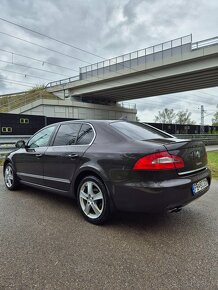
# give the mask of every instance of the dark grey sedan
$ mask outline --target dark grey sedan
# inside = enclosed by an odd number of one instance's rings
[[[16,145],[18,149],[8,155],[4,163],[4,178],[6,186],[9,190],[15,190],[21,183],[62,194],[67,194],[78,200],[79,207],[86,220],[95,224],[100,224],[106,221],[114,210],[119,210],[141,212],[176,211],[208,191],[211,181],[211,175],[207,165],[207,156],[204,145],[201,141],[181,140],[145,124],[135,123],[120,120],[116,121],[71,121],[54,124],[46,127],[37,132],[26,144],[20,140]]]

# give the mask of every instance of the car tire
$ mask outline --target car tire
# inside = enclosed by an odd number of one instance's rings
[[[83,178],[80,183],[78,187],[77,194],[77,199],[80,210],[85,219],[89,222],[93,224],[100,225],[105,223],[109,219],[110,213],[110,203],[108,194],[105,186],[102,181],[98,178],[94,176],[88,176]]]
[[[19,185],[19,181],[13,166],[11,163],[7,163],[4,169],[4,177],[5,185],[7,188],[8,189],[12,191],[17,189]]]

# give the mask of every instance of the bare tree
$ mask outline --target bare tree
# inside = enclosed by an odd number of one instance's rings
[[[191,120],[191,115],[192,113],[187,110],[189,109],[187,109],[183,111],[179,111],[176,115],[177,119],[176,117],[175,123],[178,124],[195,124],[195,121]]]
[[[214,115],[212,119],[212,125],[217,126],[218,126],[218,111],[214,114]],[[218,105],[217,104],[217,108],[218,110]]]
[[[173,109],[164,108],[164,110],[162,111],[158,111],[158,115],[155,116],[154,121],[158,123],[167,123],[171,124],[174,123],[176,116],[176,114]]]

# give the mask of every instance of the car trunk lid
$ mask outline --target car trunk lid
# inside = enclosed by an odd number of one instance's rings
[[[162,144],[165,147],[169,154],[179,156],[183,159],[184,163],[184,167],[182,168],[178,168],[176,169],[178,173],[178,174],[182,175],[183,174],[187,174],[203,169],[207,164],[207,155],[204,143],[200,141],[190,140],[185,140],[174,138],[159,138],[161,139],[157,139],[149,140],[150,142],[158,144]]]

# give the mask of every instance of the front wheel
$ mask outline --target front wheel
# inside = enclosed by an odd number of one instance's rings
[[[85,219],[91,223],[96,224],[104,224],[109,217],[110,213],[110,207],[108,194],[106,189],[104,185],[100,179],[94,176],[87,176],[80,182],[77,193],[78,204],[81,211]]]
[[[4,173],[4,177],[5,184],[7,188],[7,189],[12,190],[16,190],[18,188],[19,182],[14,169],[11,163],[9,163],[5,166]]]

